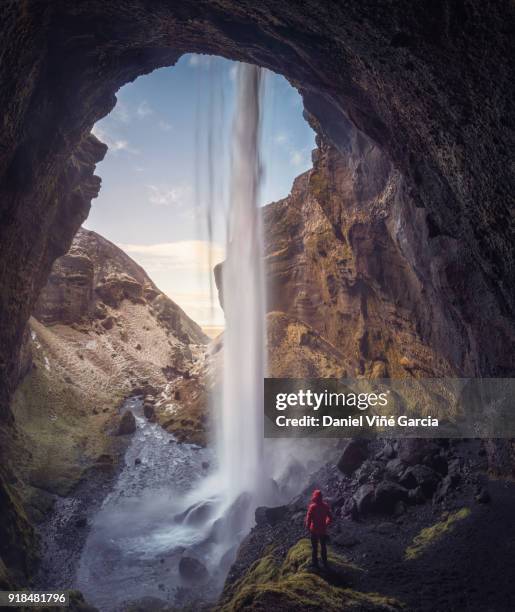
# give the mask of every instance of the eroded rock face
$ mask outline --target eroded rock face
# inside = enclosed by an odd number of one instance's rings
[[[156,322],[160,323],[171,333],[185,343],[204,343],[207,339],[198,325],[194,322],[169,298],[159,291],[143,269],[120,249],[97,233],[80,228],[76,235],[69,252],[54,263],[47,284],[42,290],[35,306],[34,315],[43,324],[73,324],[100,321],[104,329],[111,330],[116,321],[117,311],[125,299],[133,305],[140,304],[155,313]]]
[[[36,304],[34,314],[38,320],[47,324],[59,322],[67,324],[77,322],[88,313],[93,299],[93,264],[89,256],[68,254],[56,260],[53,266],[47,284],[43,289]]]
[[[403,179],[377,148],[357,138],[345,154],[322,142],[314,154],[314,168],[296,179],[290,196],[265,208],[264,214],[269,310],[284,312],[310,326],[341,354],[347,376],[382,377],[476,375],[487,361],[497,364],[498,372],[509,371],[514,358],[512,347],[515,335],[510,320],[490,303],[488,310],[498,333],[481,336],[482,314],[462,314],[457,307],[454,294],[455,275],[465,262],[457,260],[456,241],[448,236],[430,236],[427,211],[415,208],[406,192]],[[469,289],[463,289],[463,296],[472,301]],[[474,285],[477,277],[468,279]]]

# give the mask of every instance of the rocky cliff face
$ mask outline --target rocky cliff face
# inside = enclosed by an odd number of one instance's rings
[[[119,314],[123,312],[122,305],[143,305],[155,319],[155,325],[161,325],[166,332],[185,344],[201,344],[206,342],[207,338],[198,325],[194,322],[171,300],[159,290],[141,267],[116,246],[94,232],[80,229],[76,235],[68,253],[55,262],[46,285],[41,292],[34,309],[34,317],[45,325],[62,324],[66,325],[91,323],[98,331],[109,330],[116,324]]]
[[[473,340],[478,321],[461,315],[453,301],[456,267],[455,241],[447,236],[431,235],[426,211],[409,207],[401,178],[376,147],[358,138],[344,155],[326,143],[314,152],[314,168],[296,179],[290,197],[264,208],[269,310],[284,312],[309,325],[335,348],[346,360],[345,374],[349,376],[396,377],[410,376],[433,377],[474,374],[480,366],[481,357]],[[498,333],[482,341],[489,356],[497,354],[499,362],[509,368],[513,356],[506,348],[512,345],[514,336],[509,323],[498,310],[491,321]]]

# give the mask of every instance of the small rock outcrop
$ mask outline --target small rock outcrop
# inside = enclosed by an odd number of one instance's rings
[[[185,580],[195,582],[201,582],[206,581],[209,575],[206,566],[196,558],[184,556],[180,559],[179,566],[179,573]]]
[[[365,441],[357,439],[352,439],[347,442],[340,458],[337,464],[338,469],[344,474],[348,476],[360,467],[367,458],[368,455]]]
[[[176,304],[156,287],[145,271],[118,247],[93,231],[81,228],[77,233],[67,254],[55,261],[48,282],[41,292],[33,313],[35,318],[45,325],[60,324],[68,325],[77,324],[94,326],[95,320],[99,320],[104,330],[111,330],[118,320],[117,313],[125,300],[129,304],[138,304],[155,311],[156,322],[180,339],[182,343],[205,343],[207,339],[200,327],[189,318]]]

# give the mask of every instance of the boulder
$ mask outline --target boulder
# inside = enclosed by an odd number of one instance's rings
[[[395,480],[399,480],[402,476],[406,468],[406,466],[403,461],[399,458],[394,458],[387,462],[386,467],[386,471],[389,476]]]
[[[382,479],[384,472],[384,465],[382,462],[375,460],[366,460],[359,468],[355,473],[355,477],[359,484],[363,484],[370,481],[375,481],[377,482]]]
[[[179,572],[182,578],[189,581],[196,582],[204,582],[209,576],[207,568],[202,562],[195,558],[186,556],[181,558],[179,565]]]
[[[415,465],[421,463],[425,457],[430,457],[438,452],[438,447],[433,440],[429,440],[414,438],[398,439],[398,457],[405,463],[409,465]]]
[[[258,526],[270,525],[274,525],[276,524],[285,518],[288,512],[288,506],[268,507],[263,506],[256,508],[255,513],[255,519]]]
[[[377,458],[389,460],[394,458],[396,454],[396,453],[392,445],[388,442],[387,442],[382,449],[377,455]]]
[[[362,484],[356,492],[353,497],[356,504],[356,509],[358,513],[362,515],[372,511],[374,504],[374,487],[369,484]]]
[[[367,449],[367,445],[365,441],[357,439],[353,439],[348,441],[337,464],[338,469],[346,476],[350,476],[357,469],[358,469],[367,458],[368,454]]]
[[[435,501],[438,502],[442,501],[456,485],[460,482],[461,478],[460,474],[455,472],[449,474],[442,479],[437,489],[435,496]]]
[[[398,502],[406,502],[408,499],[408,490],[396,483],[389,481],[383,481],[376,487],[373,504],[373,510],[378,513],[385,514],[393,514]]]
[[[155,418],[155,410],[153,405],[149,403],[145,403],[143,407],[144,416],[148,419],[146,420],[153,421]]]
[[[342,533],[335,536],[331,537],[331,542],[338,546],[349,548],[351,548],[359,544],[360,540],[354,536],[349,534]]]
[[[107,330],[109,330],[113,328],[114,324],[114,318],[111,316],[106,316],[101,322],[102,327]]]
[[[399,482],[404,487],[408,489],[413,489],[420,486],[426,498],[430,498],[436,490],[441,477],[441,475],[426,465],[416,465],[411,467],[407,468]]]
[[[117,435],[124,435],[133,434],[136,430],[136,422],[135,418],[133,414],[129,409],[122,416],[118,426]]]

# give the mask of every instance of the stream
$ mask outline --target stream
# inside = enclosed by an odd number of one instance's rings
[[[113,487],[94,516],[79,561],[74,586],[83,592],[86,600],[104,612],[123,609],[124,603],[150,597],[178,604],[195,600],[195,588],[179,577],[178,565],[183,552],[196,542],[195,527],[186,525],[177,518],[187,502],[187,494],[205,475],[207,462],[212,462],[212,451],[194,445],[177,443],[174,438],[157,424],[148,422],[143,415],[142,398],[128,398],[121,410],[130,409],[135,416],[137,428],[131,439],[126,452],[123,466]],[[218,583],[203,585],[203,591],[206,595],[219,589]]]

